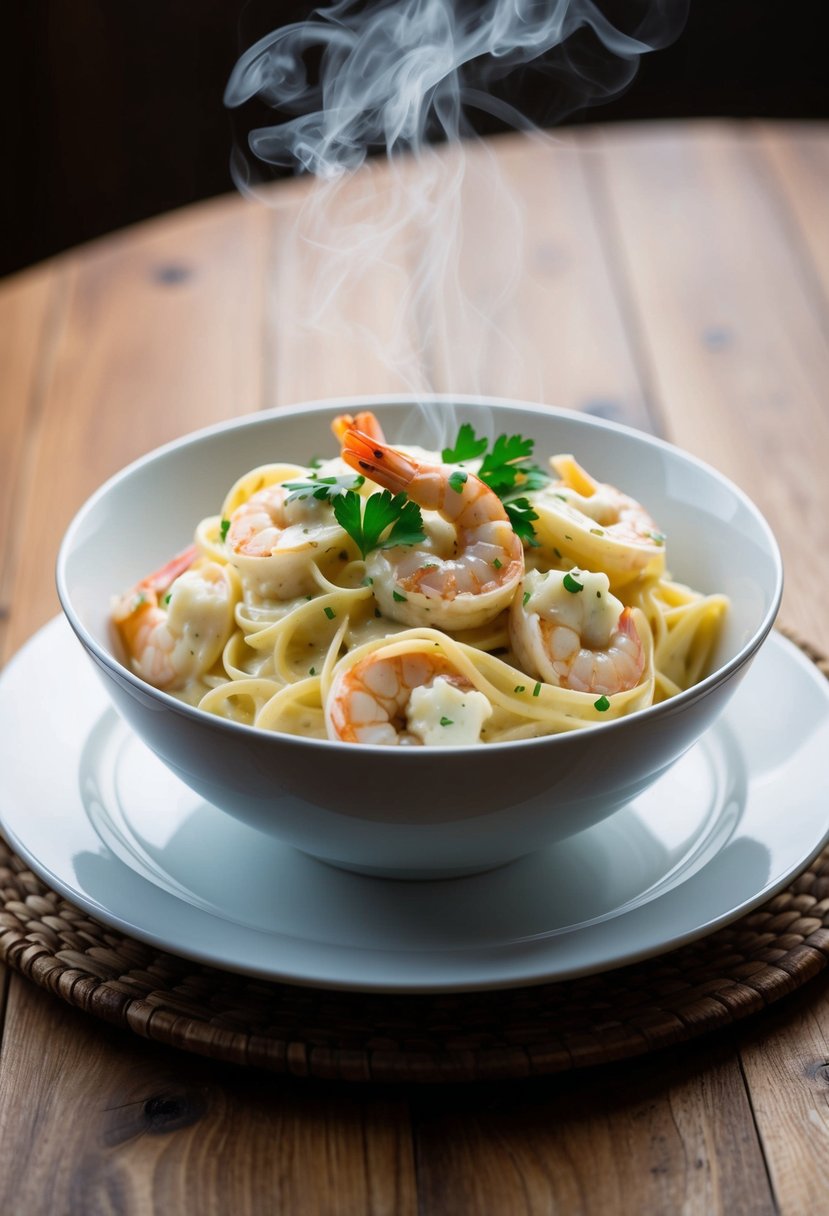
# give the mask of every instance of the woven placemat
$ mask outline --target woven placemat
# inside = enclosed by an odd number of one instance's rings
[[[630,1057],[685,1040],[751,1015],[808,981],[829,964],[829,848],[782,892],[754,912],[707,938],[647,962],[581,979],[501,991],[430,995],[390,995],[323,990],[266,982],[207,967],[163,952],[97,923],[49,888],[0,840],[0,956],[15,969],[74,1006],[143,1037],[206,1056],[284,1074],[354,1081],[469,1081],[549,1074]],[[828,676],[829,662],[807,644],[797,643]]]

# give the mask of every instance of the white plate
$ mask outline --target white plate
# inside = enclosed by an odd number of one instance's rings
[[[719,723],[647,793],[603,823],[564,842],[488,874],[454,880],[406,882],[369,878],[331,868],[240,824],[199,799],[147,750],[113,712],[95,671],[60,617],[41,630],[8,665],[0,678],[0,822],[10,843],[48,884],[104,922],[164,949],[228,969],[295,983],[388,991],[428,991],[496,988],[573,977],[642,959],[708,933],[765,900],[808,863],[829,836],[826,800],[829,745],[829,684],[799,650],[777,634],[770,637]]]

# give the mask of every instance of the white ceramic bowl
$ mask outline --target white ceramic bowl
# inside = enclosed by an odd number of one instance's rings
[[[625,805],[678,759],[721,712],[772,625],[782,593],[782,565],[777,545],[764,519],[743,493],[713,469],[660,440],[592,417],[487,398],[433,398],[431,422],[412,398],[339,400],[249,416],[191,435],[149,454],[112,478],[84,504],[65,535],[56,570],[63,611],[100,673],[117,708],[140,737],[184,782],[222,810],[321,859],[364,872],[405,877],[437,877],[492,868],[588,827]],[[454,436],[459,421],[472,421],[479,433],[521,433],[535,438],[538,456],[571,451],[598,478],[618,485],[644,503],[666,533],[672,576],[705,592],[725,592],[732,602],[713,670],[704,681],[668,702],[598,727],[547,738],[469,748],[383,748],[305,739],[265,732],[213,717],[145,684],[122,665],[114,653],[108,618],[110,599],[191,541],[196,521],[218,511],[224,494],[240,474],[266,461],[306,461],[335,451],[329,423],[337,412],[373,407],[392,442],[419,442],[435,448]]]

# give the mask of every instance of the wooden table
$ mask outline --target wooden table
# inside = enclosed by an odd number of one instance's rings
[[[6,1213],[420,1213],[751,1213],[829,1211],[829,976],[821,976],[759,1016],[678,1049],[626,1063],[532,1081],[451,1087],[352,1087],[257,1074],[159,1048],[86,1017],[12,973],[3,987],[3,1046],[0,1076],[0,1210]],[[502,312],[505,333],[526,338],[535,355],[523,365],[490,358],[482,384],[450,382],[446,362],[427,349],[435,390],[472,388],[589,411],[654,430],[715,464],[750,492],[777,531],[788,569],[782,621],[829,652],[829,410],[829,128],[708,123],[582,130],[541,146],[514,137],[493,142],[498,162],[525,209],[526,232],[513,312]],[[265,407],[323,396],[406,389],[397,373],[347,334],[317,335],[292,330],[321,253],[287,256],[304,184],[281,185],[276,209],[230,197],[191,208],[69,253],[0,284],[0,525],[0,654],[6,657],[57,610],[52,571],[59,539],[73,512],[100,481],[145,450],[202,425]],[[480,194],[465,198],[465,268],[473,295],[490,243]],[[368,323],[386,324],[393,285],[350,284],[342,309]]]

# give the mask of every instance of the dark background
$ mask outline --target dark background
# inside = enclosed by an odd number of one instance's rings
[[[3,7],[6,61],[0,89],[4,182],[0,197],[0,274],[5,274],[112,229],[233,188],[228,163],[234,138],[244,138],[245,114],[229,115],[222,103],[223,88],[238,54],[266,31],[307,15],[314,5],[251,0],[8,0]],[[643,57],[636,79],[622,96],[569,116],[567,123],[704,116],[829,118],[829,72],[826,41],[828,0],[691,0],[686,29],[671,46]],[[557,103],[555,77],[530,71],[509,80],[511,96],[533,120],[546,126]],[[481,129],[496,129],[490,120]]]

